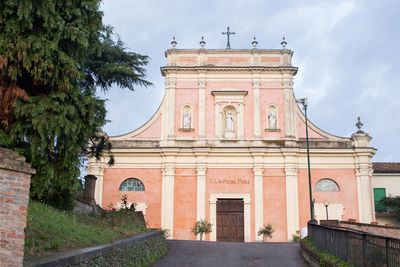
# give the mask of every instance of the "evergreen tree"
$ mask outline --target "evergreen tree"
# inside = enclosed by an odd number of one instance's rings
[[[105,135],[101,134],[101,128],[106,122],[105,117],[106,113],[104,101],[96,97],[96,88],[107,91],[114,85],[132,90],[135,85],[151,85],[145,78],[144,65],[148,64],[148,57],[129,52],[120,40],[114,41],[112,28],[102,24],[102,13],[100,9],[100,0],[72,0],[58,1],[2,0],[0,4],[0,146],[11,148],[25,156],[37,172],[32,178],[31,187],[31,197],[41,200],[61,208],[72,208],[74,195],[79,185],[79,166],[83,156],[100,158],[112,148]]]

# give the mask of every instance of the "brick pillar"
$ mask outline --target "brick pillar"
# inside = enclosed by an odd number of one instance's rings
[[[86,174],[85,179],[84,198],[88,204],[93,205],[95,205],[96,204],[95,199],[95,187],[97,178],[93,175],[87,175]]]
[[[0,148],[0,266],[23,266],[24,246],[25,237],[24,230],[26,224],[27,210],[29,199],[30,178],[35,172],[25,160],[16,153],[8,149]]]

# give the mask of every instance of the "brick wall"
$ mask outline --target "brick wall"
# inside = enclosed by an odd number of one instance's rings
[[[25,240],[24,229],[26,225],[27,208],[29,200],[30,178],[35,172],[25,160],[24,158],[19,156],[18,153],[0,147],[0,266],[22,266],[24,251],[24,238]]]

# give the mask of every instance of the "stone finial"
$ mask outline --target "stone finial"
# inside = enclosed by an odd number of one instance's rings
[[[359,130],[355,133],[364,133],[363,129],[362,131],[363,124],[360,119],[360,117],[358,117],[357,120],[358,120],[356,124],[355,124],[358,129]]]
[[[287,43],[285,39],[285,37],[283,37],[283,39],[281,43],[283,50],[286,50]]]
[[[361,147],[363,148],[370,147],[370,142],[372,138],[366,133],[362,130],[363,123],[361,122],[360,117],[357,118],[357,122],[355,125],[358,129],[358,131],[352,134],[351,139],[354,147]]]
[[[206,43],[204,40],[204,38],[202,35],[201,39],[200,43],[199,41],[201,48],[202,49],[204,49],[204,47]]]
[[[175,36],[173,36],[171,43],[172,48],[175,49],[175,48],[177,44],[176,39],[175,41]]]
[[[253,49],[256,49],[258,44],[258,40],[257,42],[255,35],[254,38],[253,42],[252,40]]]

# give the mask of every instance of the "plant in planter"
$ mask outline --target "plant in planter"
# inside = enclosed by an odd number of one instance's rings
[[[195,223],[194,227],[191,228],[191,232],[195,235],[198,236],[196,235],[200,234],[200,241],[201,241],[204,233],[204,235],[210,233],[211,233],[212,229],[211,230],[212,224],[208,222],[204,219],[202,220],[200,220]]]
[[[258,232],[258,236],[263,235],[263,243],[265,239],[266,238],[272,238],[272,234],[274,231],[273,227],[272,229],[272,224],[269,223],[268,225],[262,225],[264,226],[260,228]]]

